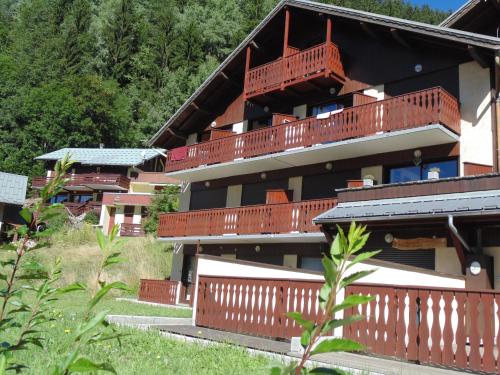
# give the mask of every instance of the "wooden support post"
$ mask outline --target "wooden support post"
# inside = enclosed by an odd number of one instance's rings
[[[330,17],[327,17],[326,30],[326,43],[327,43],[331,42],[332,26],[332,22]]]
[[[249,46],[247,46],[246,53],[245,71],[244,88],[244,92],[243,99],[245,102],[247,97],[246,94],[248,86],[249,78],[250,63],[251,53],[251,47]]]
[[[288,53],[288,47],[289,29],[290,17],[290,13],[289,9],[285,9],[285,26],[284,33],[283,52],[283,57],[287,57]]]

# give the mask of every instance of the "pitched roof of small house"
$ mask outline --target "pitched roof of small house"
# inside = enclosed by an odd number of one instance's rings
[[[284,8],[288,7],[340,17],[353,22],[364,23],[407,32],[419,37],[425,37],[446,40],[452,43],[491,50],[500,50],[500,39],[485,35],[468,32],[460,30],[413,21],[326,4],[303,0],[282,0],[266,17],[238,46],[166,122],[149,141],[150,145],[160,144],[164,145],[165,138],[176,137],[176,131],[184,125],[193,113],[203,102],[213,100],[224,91],[221,87],[224,81],[231,81],[231,77],[227,74],[227,70],[232,66],[237,59],[243,60],[245,47],[251,43],[254,39]],[[195,118],[194,122],[200,122]]]
[[[159,155],[158,151],[162,152],[165,150],[161,149],[157,151],[153,149],[127,148],[120,149],[106,148],[64,148],[59,150],[55,151],[36,157],[35,160],[60,160],[67,154],[71,154],[71,160],[78,163],[89,165],[103,165],[126,166],[136,166]]]
[[[17,205],[23,205],[24,201],[25,201],[28,177],[26,176],[2,172],[0,172],[0,203],[3,203]]]

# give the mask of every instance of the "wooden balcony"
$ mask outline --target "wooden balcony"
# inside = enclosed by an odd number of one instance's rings
[[[127,237],[141,237],[145,236],[145,233],[142,224],[138,224],[122,223],[120,226],[120,236]]]
[[[102,204],[102,202],[94,201],[88,201],[83,203],[77,202],[63,202],[64,205],[73,215],[78,216],[91,211],[95,212],[98,215],[100,215]]]
[[[130,182],[130,178],[119,174],[97,173],[90,173],[88,174],[68,174],[66,177],[68,180],[65,186],[66,190],[84,191],[95,190],[128,190]],[[32,181],[32,187],[35,189],[42,189],[53,177],[35,177]]]
[[[230,234],[244,235],[253,234],[274,234],[296,232],[304,233],[320,231],[318,227],[312,223],[313,218],[335,206],[337,199],[323,199],[281,204],[256,205],[240,207],[203,210],[184,212],[160,214],[158,236],[163,237],[214,236]]]
[[[278,90],[285,90],[288,86],[297,85],[307,81],[320,80],[325,81],[332,81],[336,83],[345,81],[344,69],[340,57],[340,53],[338,48],[333,42],[326,42],[301,51],[294,48],[288,47],[289,55],[285,57],[281,57],[275,61],[249,69],[245,77],[245,98],[247,99]],[[328,86],[329,82],[325,82]]]
[[[329,143],[370,136],[383,133],[422,127],[431,124],[439,124],[456,134],[460,134],[460,115],[459,104],[456,98],[441,88],[438,87],[406,94],[388,99],[351,107],[325,118],[310,117],[283,123],[269,127],[198,144],[187,146],[181,158],[175,151],[168,151],[165,169],[166,173],[204,166],[282,152],[292,149],[309,147]]]

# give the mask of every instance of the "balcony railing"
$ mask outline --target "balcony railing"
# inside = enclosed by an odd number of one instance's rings
[[[291,55],[284,57],[263,65],[258,66],[249,70],[245,78],[245,96],[248,98],[276,90],[285,88],[288,86],[315,78],[319,76],[328,76],[332,75],[341,81],[345,81],[344,71],[340,57],[340,53],[337,46],[331,42],[326,42],[302,51],[293,50]]]
[[[129,237],[140,237],[145,236],[145,233],[142,224],[138,224],[122,223],[120,226],[120,236]]]
[[[78,216],[84,213],[88,212],[93,211],[98,215],[100,214],[102,205],[102,202],[94,201],[88,201],[83,203],[77,202],[63,202],[64,205],[73,215]]]
[[[124,189],[128,189],[131,180],[127,177],[119,174],[97,173],[90,173],[88,174],[69,174],[65,176],[68,180],[65,186],[72,187],[76,187],[80,186],[85,187],[92,187],[93,185],[106,186],[116,186]],[[53,177],[35,177],[32,181],[32,188],[43,188]]]
[[[198,167],[202,165],[206,165],[232,161],[241,158],[248,158],[280,152],[299,147],[309,147],[314,145],[364,137],[380,133],[415,128],[431,124],[441,124],[455,133],[460,134],[460,111],[457,99],[443,89],[438,87],[430,89],[419,91],[375,102],[347,108],[326,118],[311,117],[244,133],[216,140],[188,146],[183,156],[179,158],[175,152],[170,151],[167,155],[165,171],[169,172]]]
[[[257,205],[232,208],[224,208],[164,214],[160,215],[158,234],[161,237],[210,236],[229,234],[245,235],[250,234],[269,234],[299,232],[318,232],[320,228],[312,223],[313,218],[335,206],[337,199],[322,199],[282,204]]]

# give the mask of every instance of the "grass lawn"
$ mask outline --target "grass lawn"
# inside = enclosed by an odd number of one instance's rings
[[[118,374],[240,374],[268,374],[271,367],[278,364],[267,358],[249,355],[244,349],[226,345],[201,345],[181,342],[163,337],[156,331],[144,331],[119,327],[120,331],[129,335],[123,338],[121,347],[115,342],[96,344],[82,353],[97,362],[109,360],[116,369]],[[58,359],[70,349],[71,339],[83,310],[86,300],[83,294],[69,294],[56,304],[51,313],[55,320],[47,324],[46,345],[47,349],[34,348],[24,352],[19,352],[16,356],[30,367],[23,373],[30,374],[43,374],[50,373]],[[190,316],[190,311],[164,308],[118,301],[110,297],[101,304],[99,309],[110,309],[112,314],[159,315],[182,317]]]

